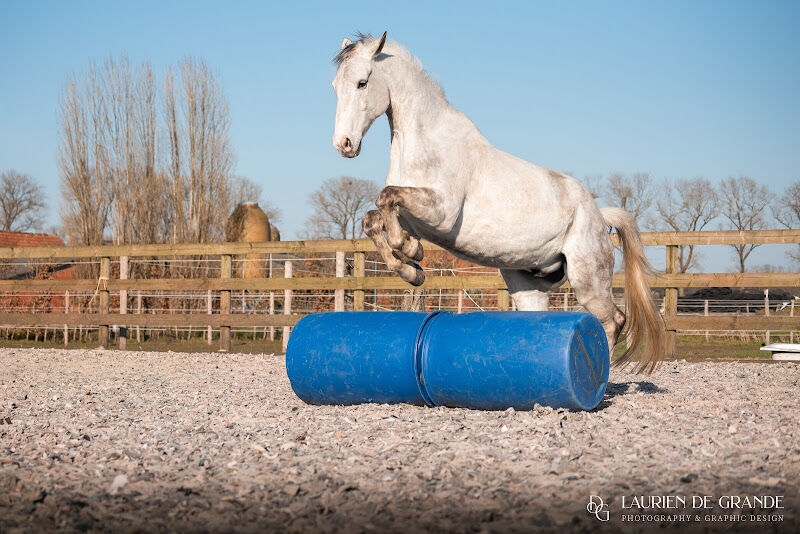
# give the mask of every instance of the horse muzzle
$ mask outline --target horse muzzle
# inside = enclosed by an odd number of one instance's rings
[[[343,157],[350,158],[355,158],[360,154],[361,144],[361,140],[354,142],[350,137],[342,136],[338,140],[334,140],[334,146]]]

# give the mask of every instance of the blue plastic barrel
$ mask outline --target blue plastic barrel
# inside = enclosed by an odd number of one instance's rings
[[[287,373],[294,391],[305,402],[315,404],[404,403],[492,410],[501,410],[510,407],[520,410],[531,409],[535,404],[589,410],[599,403],[605,391],[609,370],[609,354],[604,330],[598,320],[590,314],[563,312],[481,312],[462,314],[446,312],[421,313],[405,312],[338,312],[307,315],[294,327],[288,345],[286,357]]]

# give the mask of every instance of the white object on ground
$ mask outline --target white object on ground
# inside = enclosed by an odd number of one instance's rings
[[[780,361],[800,361],[800,344],[775,343],[759,348],[763,350],[772,352],[772,359]]]

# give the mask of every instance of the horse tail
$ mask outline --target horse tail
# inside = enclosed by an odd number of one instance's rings
[[[634,372],[652,372],[665,353],[672,350],[667,346],[665,324],[662,316],[652,298],[646,275],[654,272],[644,253],[641,238],[635,222],[629,213],[617,207],[601,208],[602,216],[607,224],[617,229],[623,249],[625,284],[625,305],[627,340],[627,348],[624,354],[613,363],[622,367],[631,362],[636,354],[642,351],[634,368]]]

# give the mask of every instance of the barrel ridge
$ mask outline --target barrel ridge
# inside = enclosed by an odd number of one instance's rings
[[[428,343],[427,342],[427,337],[434,319],[438,316],[447,313],[452,313],[441,310],[437,310],[428,314],[418,330],[417,336],[415,341],[413,359],[414,371],[418,389],[420,394],[427,406],[432,407],[439,406],[433,399],[425,384],[424,373],[423,354],[427,352]]]

